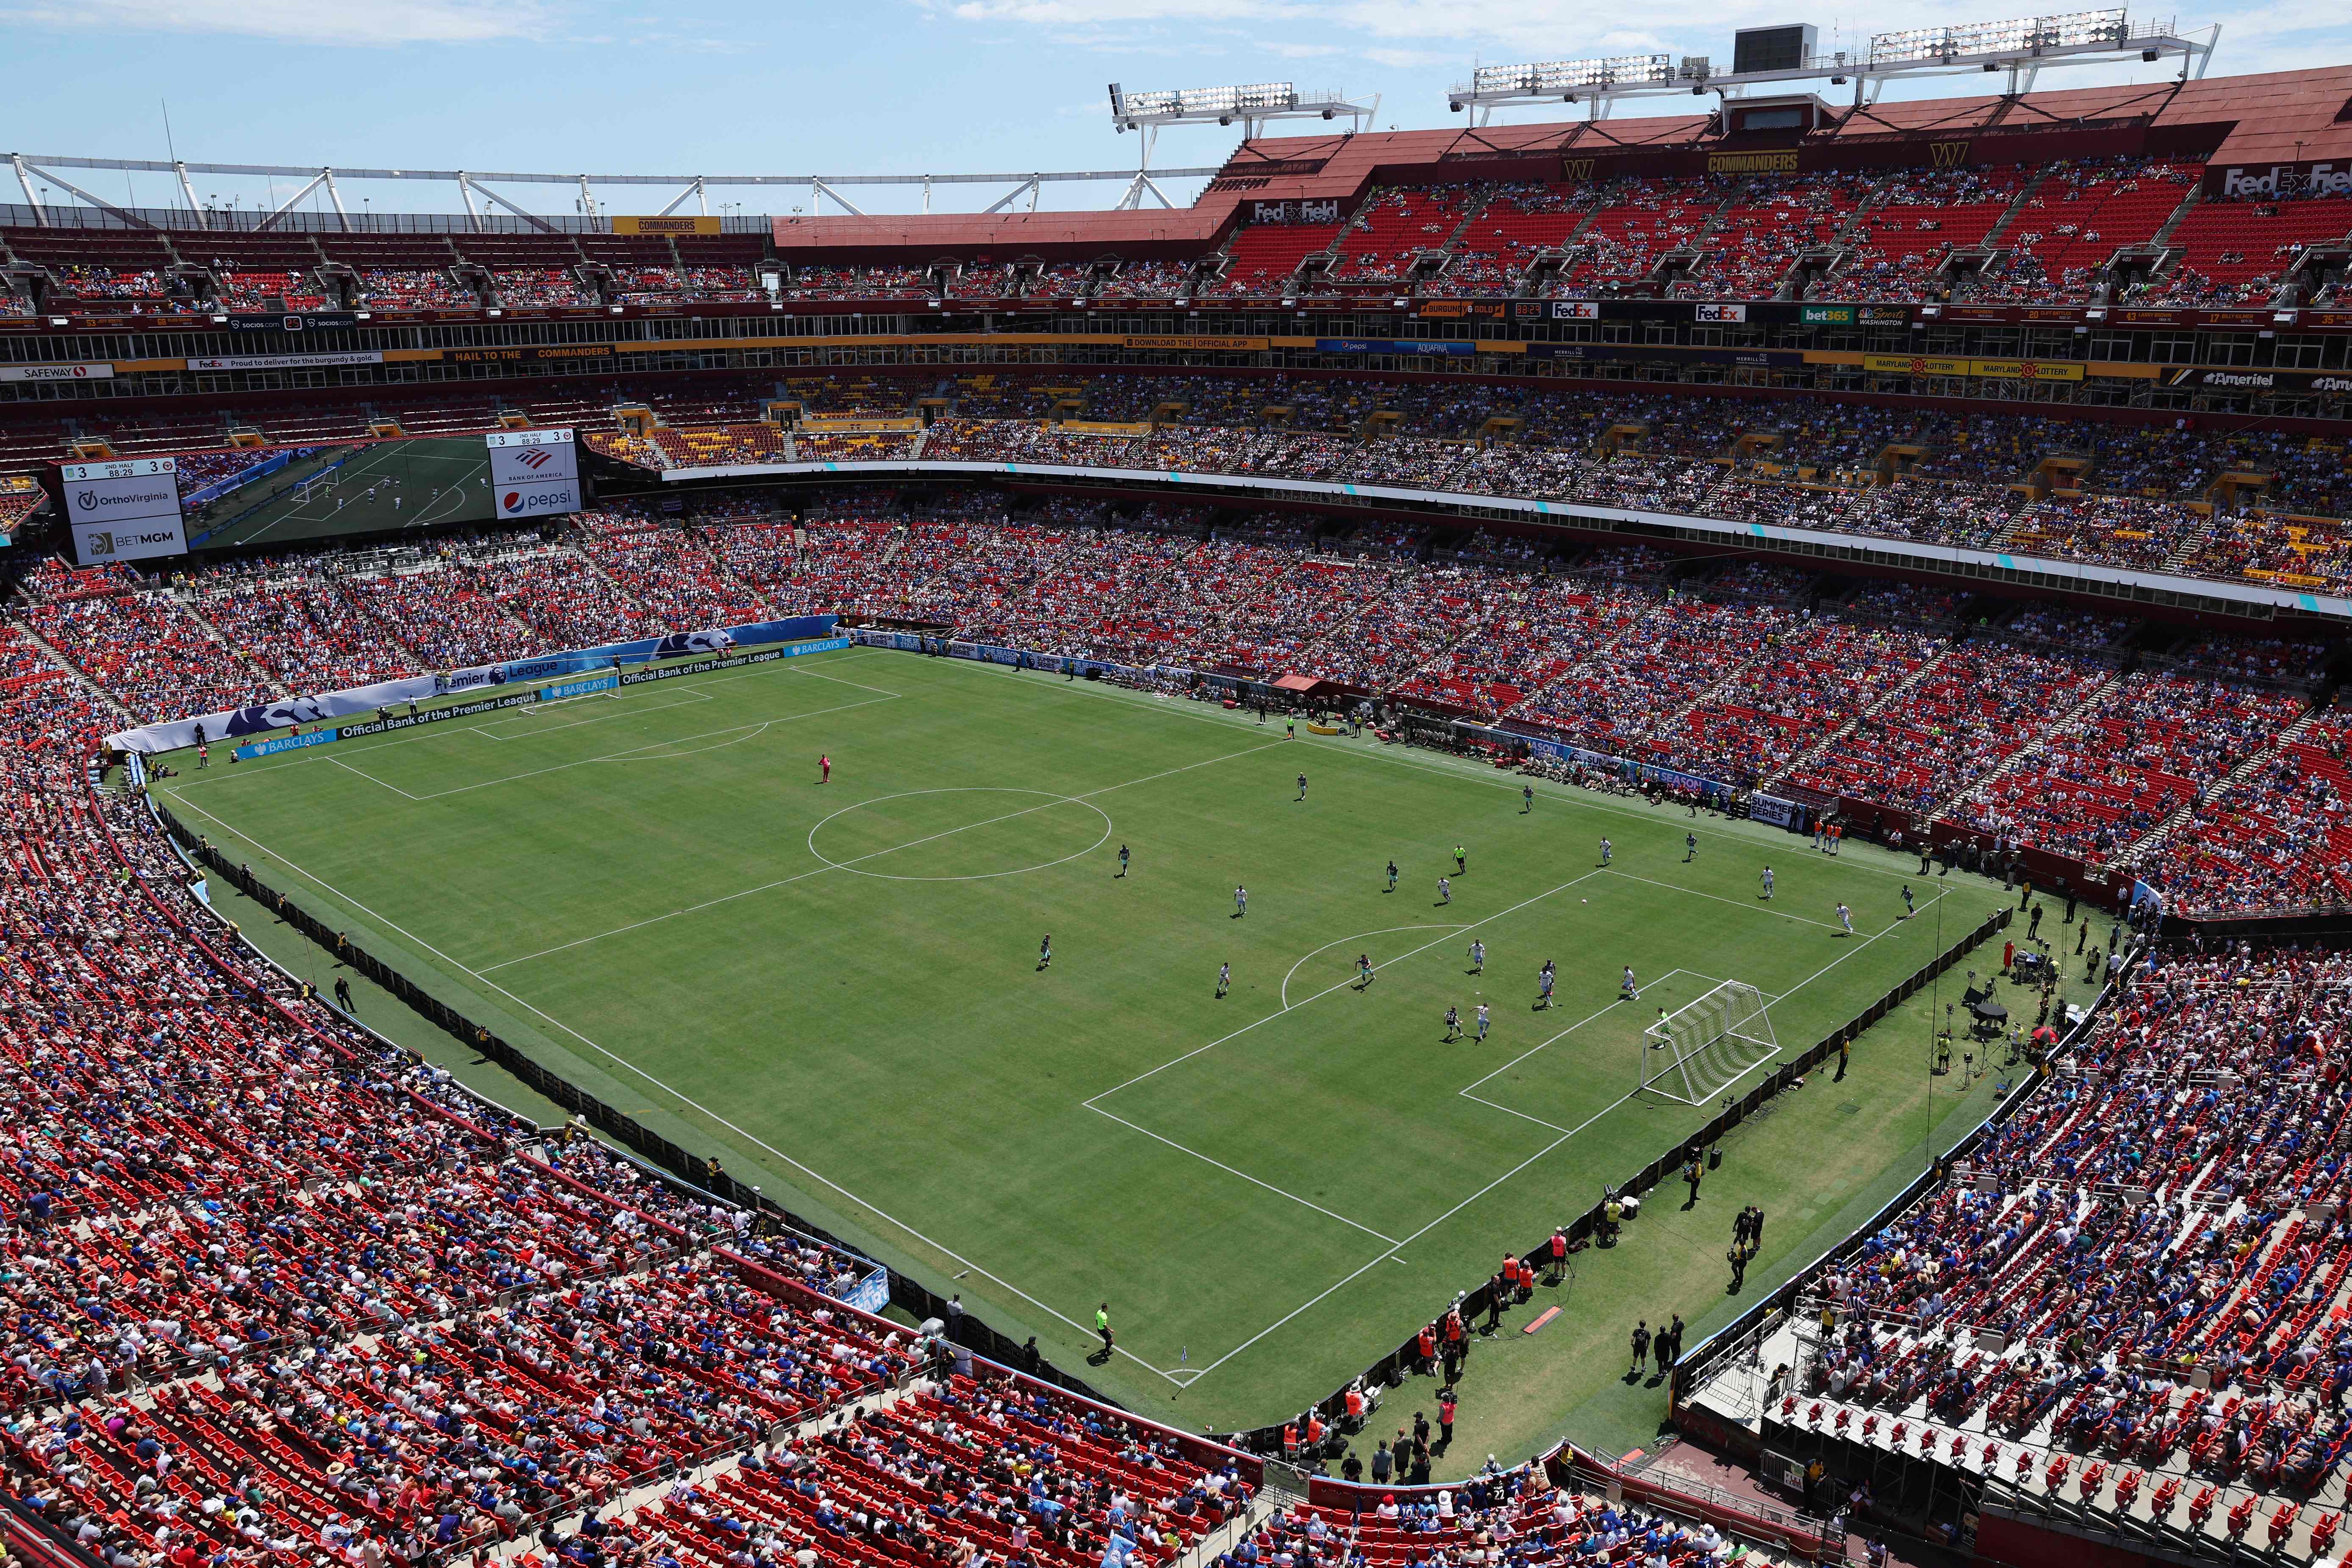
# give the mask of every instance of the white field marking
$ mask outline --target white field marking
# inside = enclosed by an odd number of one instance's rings
[[[1472,1093],[1465,1089],[1459,1092],[1461,1097],[1556,1132],[1564,1132],[1568,1131],[1547,1120]]]
[[[603,712],[593,717],[571,719],[562,723],[529,724],[528,720],[533,715],[586,700],[589,697],[607,695],[601,692],[541,701],[472,726],[459,726],[463,731],[501,743],[523,736],[537,736],[572,728],[602,723],[682,706],[691,701],[709,702],[718,700],[708,694],[688,689],[676,692],[676,700],[652,704],[621,712]],[[514,735],[495,732],[501,727],[511,725],[523,725]]]
[[[1201,1369],[1203,1376],[1283,1326],[1452,1217],[1635,1098],[1631,1091],[1572,1129],[1561,1130],[1560,1136],[1454,1206],[1302,1304]]]
[[[635,754],[687,742],[738,733],[757,725],[761,730],[878,703],[891,699],[874,698],[784,717],[661,740],[615,752],[583,758],[412,797],[423,803],[532,777],[596,763],[634,760],[672,760],[668,758],[638,759]]]
[[[902,845],[892,846],[848,862],[830,863],[660,915],[635,921],[533,952],[484,966],[479,974],[549,955],[730,902],[856,864],[858,860],[869,859],[929,842],[971,827],[988,826],[989,822],[971,824]],[[1088,795],[1106,794],[1241,755],[1265,748],[1256,746],[1239,752],[1228,753],[1181,767],[1094,791]],[[1052,805],[1085,801],[1090,795],[1066,796]],[[1009,819],[1002,816],[988,821],[992,822]],[[1027,815],[1026,811],[1009,816]],[[1040,806],[1030,810],[1047,809]]]
[[[897,699],[904,694],[824,674],[806,665],[819,661],[833,665],[850,656],[856,650],[845,650],[839,655],[807,656],[736,672],[698,679],[695,684],[699,687],[783,672],[829,681],[877,694],[879,700]],[[476,723],[447,722],[424,726],[390,736],[373,737],[346,745],[342,755],[355,755],[377,750],[467,734],[483,735],[488,726],[507,721],[512,715],[487,716]],[[297,753],[272,758],[269,768],[251,770],[242,774],[226,771],[200,779],[188,779],[179,784],[181,789],[208,783],[219,784],[292,766],[339,760],[317,750],[306,749]],[[633,716],[629,711],[577,722],[596,722]],[[665,702],[656,707],[634,710],[636,714],[677,705]],[[511,737],[484,735],[487,739],[504,740]]]
[[[955,881],[986,879],[1049,868],[1091,853],[1110,837],[1115,826],[1108,815],[1079,797],[1055,795],[1048,792],[1003,786],[959,786],[948,788],[902,792],[853,804],[826,816],[810,829],[807,845],[810,854],[824,863],[825,868],[845,870],[883,879],[915,881]],[[1103,821],[1103,834],[1086,848],[1055,860],[1008,871],[957,876],[895,875],[855,869],[861,861],[877,858],[961,832],[1048,810],[1058,805],[1076,805],[1093,812]],[[948,793],[1000,793],[1045,796],[1046,804],[937,833],[905,844],[891,846],[844,862],[832,860],[814,848],[817,832],[832,820],[865,806],[894,799]]]
[[[648,761],[666,761],[730,747],[755,739],[763,734],[779,721],[771,720],[738,727],[734,730],[706,732],[710,735],[735,734],[734,740],[714,741],[711,744],[652,755],[640,755],[634,752],[623,753],[594,760],[624,763]],[[663,742],[636,751],[650,752],[657,746],[680,744],[680,742]]]
[[[1878,931],[1852,944],[1839,956],[1786,991],[1770,996],[1766,1011],[1769,1016],[1771,1006],[1805,987],[1878,940],[1901,929],[1911,922],[1898,918]],[[1942,901],[1948,894],[1948,889],[1938,889],[1934,898],[1920,907],[1922,911]]]
[[[1570,1034],[1602,1016],[1629,999],[1621,994],[1614,1000],[1567,1026],[1551,1037],[1527,1049],[1457,1092],[1472,1098],[1471,1091]],[[1697,979],[1708,981],[1712,978],[1685,969],[1678,968],[1667,972],[1648,984],[1654,985],[1662,984],[1677,975],[1689,974]]]
[[[1375,1257],[1285,1316],[1201,1369],[1203,1375],[1283,1326],[1364,1274],[1421,1237],[1470,1204],[1526,1169],[1536,1162],[1578,1135],[1601,1119],[1639,1096],[1639,1089],[1629,1092],[1619,1100],[1572,1129],[1559,1129],[1553,1124],[1515,1110],[1510,1108],[1469,1093],[1467,1089],[1460,1092],[1478,1102],[1552,1129],[1560,1132],[1560,1137],[1534,1154],[1462,1203],[1392,1246],[1388,1250]],[[1908,922],[1902,921],[1896,921],[1874,934],[1853,943],[1839,957],[1786,991],[1771,998],[1771,1003],[1767,1008],[1768,1016],[1771,1005],[1804,988],[1877,940]],[[1605,1007],[1595,1014],[1570,1026],[1571,1030],[1580,1027],[1610,1009]],[[1931,903],[1937,901],[1947,895],[1946,890],[1939,889]],[[1777,1058],[1777,1052],[1774,1058],[1769,1058],[1756,1066],[1763,1066]],[[1482,1079],[1479,1083],[1470,1086],[1473,1089],[1487,1080]],[[1691,973],[1686,971],[1675,971],[1671,973]],[[1542,1044],[1546,1046],[1553,1042],[1548,1040]],[[1542,1049],[1541,1045],[1534,1049]],[[1279,1016],[1278,1013],[1269,1016]],[[1756,1070],[1752,1067],[1749,1071]]]
[[[1089,1110],[1100,1100],[1249,1032],[1262,1025],[1355,984],[1354,980],[1343,980],[1307,996],[1300,1004],[1286,1005],[1203,1045],[1197,1047],[1081,1101]],[[1486,925],[1580,884],[1598,872],[1590,872],[1546,890],[1476,921],[1453,928],[1453,935]],[[1415,956],[1448,939],[1440,937],[1374,966],[1376,971]]]
[[[1777,1061],[1784,1048],[1776,1047],[1775,1051],[1759,1058],[1706,1092],[1705,1099],[1711,1100],[1717,1095],[1722,1095],[1747,1076]],[[1706,1108],[1700,1100],[1686,1100],[1655,1086],[1660,1080],[1653,1080],[1652,1084],[1644,1087],[1644,1092],[1654,1094],[1671,1103],[1701,1110]]]
[[[1402,748],[1370,742],[1366,746],[1318,751],[1317,754],[1384,763],[1517,795],[1521,784],[1535,784],[1538,799],[1550,798],[1587,810],[1654,823],[1665,820],[1661,811],[1612,805],[1603,797],[1542,780],[1517,778],[1507,781],[1491,777],[1493,768],[1417,761],[1398,752]],[[1220,710],[1198,712],[1134,700],[1124,689],[1084,682],[1075,687],[1055,680],[1050,689],[1100,700],[1127,701],[1143,710],[1230,727],[1256,727]],[[1702,837],[1755,848],[1757,841],[1744,835],[1725,832],[1702,823],[1686,828]],[[1869,875],[1907,880],[1912,875],[1858,862],[1850,868]],[[956,666],[977,666],[978,660],[950,660]],[[877,648],[877,655],[905,651]]]
[[[689,1108],[941,1256],[997,1284],[1018,1298],[1089,1337],[1092,1327],[1062,1312],[935,1240],[642,1068],[630,1059],[608,1048],[436,948],[213,814],[191,804],[189,807],[288,868],[449,966],[491,990]],[[1122,1348],[1115,1352],[1148,1371],[1174,1383],[1172,1374]]]
[[[1402,931],[1435,929],[1457,931],[1469,928],[1465,926],[1439,923],[1423,923],[1362,931],[1328,942],[1302,955],[1286,972],[1279,991],[1284,1010],[1288,1011],[1287,986],[1297,969],[1313,958],[1332,948],[1362,940],[1370,936]],[[1373,966],[1376,973],[1380,965]]]
[[[1317,1212],[1381,1240],[1393,1244],[1393,1238],[1305,1198],[1268,1183],[1108,1111],[1098,1106],[1088,1105],[1088,1109],[1164,1145],[1200,1161],[1251,1184]]]
[[[1841,930],[1838,925],[1792,913],[1761,899],[1748,900],[1710,893],[1625,872],[1612,866],[1607,868],[1612,875],[1683,894],[1703,898],[1787,920],[1796,921],[1833,931]]]
[[[370,774],[339,758],[330,756],[322,759],[331,763],[348,772],[402,795],[412,802],[419,798],[404,789]]]

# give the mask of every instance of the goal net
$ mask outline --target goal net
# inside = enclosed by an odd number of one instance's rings
[[[1730,1085],[1780,1053],[1761,992],[1752,984],[1735,981],[1720,983],[1702,996],[1652,1024],[1644,1032],[1642,1052],[1641,1088],[1691,1105],[1706,1105]]]

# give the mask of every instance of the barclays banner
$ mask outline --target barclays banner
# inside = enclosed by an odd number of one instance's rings
[[[835,616],[814,616],[682,632],[496,665],[413,677],[140,726],[109,735],[105,743],[118,750],[152,754],[211,742],[267,735],[296,726],[323,725],[342,718],[377,715],[394,705],[434,700],[472,690],[536,683],[593,671],[610,671],[616,658],[635,663],[701,652],[725,654],[739,646],[761,646],[826,637],[837,623]],[[535,700],[533,692],[518,700]]]

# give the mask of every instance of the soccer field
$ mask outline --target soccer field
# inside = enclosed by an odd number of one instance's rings
[[[328,447],[247,488],[231,491],[189,520],[192,543],[214,548],[332,535],[373,533],[492,518],[487,450],[481,437],[398,440]]]
[[[1914,883],[1921,914],[1901,921],[1904,861],[1866,848],[1830,860],[1786,832],[1545,785],[1523,811],[1518,777],[1363,739],[1299,736],[1222,710],[957,660],[854,649],[239,763],[160,783],[190,826],[559,1071],[931,1283],[1122,1400],[1217,1427],[1263,1423],[1329,1391],[1492,1270],[1497,1259],[1662,1152],[1709,1113],[1637,1089],[1644,1026],[1728,978],[1759,986],[1783,1047],[1811,1045],[1980,920],[1999,890],[1958,877]],[[1906,1145],[1867,1097],[1913,1091],[1915,1068],[1890,1064],[1841,1089],[1843,1146],[1804,1134],[1806,1209],[1824,1221],[1888,1171]],[[1491,1005],[1491,1037],[1444,1041],[1444,1013]],[[1100,1300],[1119,1335],[1108,1365],[1083,1366]],[[1543,962],[1559,966],[1555,1005],[1536,1006]],[[1638,1003],[1618,998],[1626,964],[1643,983]]]

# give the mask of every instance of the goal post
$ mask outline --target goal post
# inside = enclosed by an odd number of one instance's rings
[[[1780,1052],[1762,994],[1754,984],[1729,980],[1645,1027],[1641,1045],[1640,1089],[1693,1105],[1703,1105]]]

